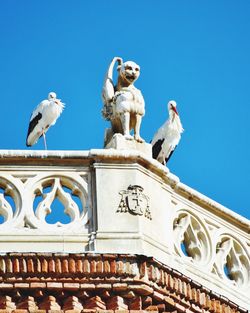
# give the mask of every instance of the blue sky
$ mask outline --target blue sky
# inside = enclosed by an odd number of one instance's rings
[[[48,92],[55,91],[66,104],[66,108],[54,127],[50,129],[47,135],[48,148],[52,150],[87,150],[93,148],[102,148],[104,130],[109,124],[101,118],[101,92],[104,76],[110,61],[115,56],[120,56],[125,60],[133,60],[141,66],[141,75],[136,85],[143,93],[146,104],[146,114],[143,120],[141,134],[149,142],[155,131],[167,119],[167,102],[172,99],[177,100],[178,108],[185,131],[181,141],[168,166],[173,173],[180,177],[181,181],[245,217],[250,218],[250,199],[249,195],[250,177],[250,150],[249,145],[250,123],[249,84],[250,62],[250,0],[212,0],[208,1],[192,0],[143,0],[114,1],[88,0],[0,0],[0,75],[1,97],[1,140],[0,149],[26,149],[25,142],[30,114],[37,104],[47,97]],[[41,139],[32,149],[43,149],[43,143]]]

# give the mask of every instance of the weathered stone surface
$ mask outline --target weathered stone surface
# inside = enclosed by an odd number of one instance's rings
[[[107,149],[126,150],[131,150],[138,151],[146,155],[146,156],[151,157],[152,155],[152,148],[151,144],[145,143],[146,142],[141,143],[136,141],[137,140],[128,140],[123,136],[120,134],[115,134],[113,137],[105,147]]]
[[[79,291],[94,293],[98,290],[104,295],[104,286],[109,285],[110,296],[114,296],[124,294],[124,299],[130,299],[132,294],[144,297],[149,296],[162,301],[162,295],[173,292],[191,302],[201,302],[205,307],[214,306],[213,297],[209,300],[201,293],[197,293],[196,289],[203,288],[206,296],[209,290],[226,298],[244,308],[250,308],[250,298],[249,294],[250,278],[249,234],[250,226],[248,221],[182,183],[164,167],[145,153],[137,150],[128,150],[104,149],[106,150],[71,151],[0,151],[0,162],[1,206],[0,210],[5,219],[0,225],[0,253],[19,252],[0,256],[0,289],[7,293],[12,289],[25,290],[34,290],[45,299],[47,289],[54,293],[63,288],[68,292]],[[58,197],[66,209],[71,221],[65,224],[58,223],[50,224],[46,222],[46,211]],[[41,198],[40,204],[34,209],[33,200],[37,197]],[[158,288],[165,288],[165,293],[159,293]],[[48,187],[52,189],[48,194],[43,189]],[[93,284],[90,278],[100,280]],[[148,281],[157,286],[154,290]],[[79,201],[74,201],[75,195],[79,196]],[[140,263],[135,255],[141,255]],[[106,254],[96,257],[97,252]],[[150,265],[147,256],[152,258]],[[14,275],[19,278],[15,282]],[[16,293],[14,299],[19,298]],[[85,251],[89,252],[86,258]]]
[[[135,140],[140,143],[144,141],[140,135],[141,120],[145,113],[145,105],[143,97],[140,90],[135,87],[134,83],[138,78],[140,74],[140,67],[135,62],[129,61],[125,62],[119,57],[115,57],[110,64],[105,77],[102,92],[102,98],[104,105],[102,112],[104,118],[111,122],[111,128],[105,131],[105,144],[106,146],[114,134],[122,134],[126,140]],[[115,62],[119,63],[117,68],[118,72],[117,85],[113,80],[113,73]],[[134,130],[134,135],[130,134],[130,130]]]

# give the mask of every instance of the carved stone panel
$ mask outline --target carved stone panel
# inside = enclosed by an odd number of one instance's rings
[[[220,239],[216,246],[216,255],[214,264],[213,268],[213,272],[221,278],[228,282],[230,281],[234,284],[238,285],[240,287],[245,287],[250,286],[250,260],[245,247],[237,240],[227,235],[223,235]]]
[[[37,173],[25,175],[13,175],[3,174],[0,178],[0,230],[15,233],[15,229],[25,229],[26,235],[28,230],[40,229],[42,234],[49,230],[59,232],[64,231],[71,228],[71,232],[78,230],[84,230],[90,218],[88,192],[88,185],[84,178],[77,174],[49,173]],[[52,212],[54,216],[60,218],[60,214],[66,216],[67,223],[63,223],[59,220],[54,222],[48,222],[48,218]],[[63,212],[54,212],[59,205],[63,208]]]
[[[10,225],[23,224],[20,220],[20,216],[21,216],[23,212],[21,212],[22,203],[21,192],[20,184],[13,182],[13,178],[11,176],[5,175],[8,177],[0,177],[0,219],[1,217],[0,224],[0,230],[9,229]]]
[[[183,210],[179,211],[177,217],[175,218],[173,227],[175,242],[175,249],[177,253],[181,256],[187,257],[191,259],[195,263],[205,264],[209,262],[211,257],[211,246],[207,230],[199,218],[187,211]]]
[[[33,182],[29,188],[30,196],[33,202],[29,209],[31,214],[26,216],[26,223],[33,228],[35,228],[66,229],[70,228],[73,229],[84,228],[88,221],[88,216],[87,183],[80,177],[72,177],[64,175],[54,175],[52,176],[48,176],[42,177]],[[53,208],[53,202],[58,200],[65,210],[63,212],[69,219],[67,223],[63,223],[59,221],[52,223],[48,223],[47,218],[52,212]]]

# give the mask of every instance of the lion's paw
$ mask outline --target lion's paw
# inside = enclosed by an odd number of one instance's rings
[[[146,141],[139,136],[140,135],[136,135],[135,134],[134,139],[140,143],[142,143]]]
[[[128,135],[124,135],[125,139],[128,140],[133,140],[134,139],[133,136],[132,137],[129,133]]]

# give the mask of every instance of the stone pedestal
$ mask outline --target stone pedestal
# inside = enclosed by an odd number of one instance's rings
[[[118,150],[135,150],[139,152],[143,153],[149,157],[152,157],[152,145],[145,142],[141,143],[135,140],[129,140],[125,138],[122,134],[115,134],[111,140],[109,141],[105,147],[105,149],[113,149],[111,148]]]

